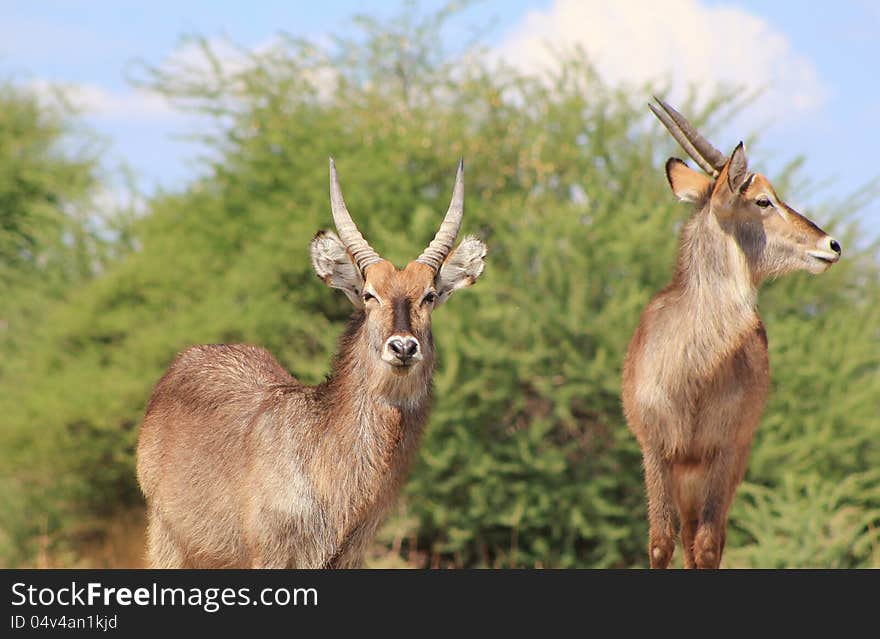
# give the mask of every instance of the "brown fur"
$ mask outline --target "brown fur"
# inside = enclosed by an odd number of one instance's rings
[[[622,398],[626,419],[642,450],[649,510],[649,555],[651,567],[666,568],[673,555],[676,534],[680,530],[685,567],[718,568],[725,543],[727,514],[736,489],[745,472],[753,435],[759,421],[770,383],[766,332],[756,309],[757,287],[764,278],[799,269],[822,272],[839,256],[831,251],[831,239],[817,226],[780,202],[765,176],[746,173],[745,158],[740,145],[714,182],[674,159],[667,162],[667,176],[674,193],[697,207],[681,234],[674,280],[651,300],[643,312],[628,349],[623,367]],[[757,206],[770,197],[771,207]],[[827,257],[827,263],[808,252]]]
[[[347,260],[345,249],[334,234],[319,234],[313,242],[313,258],[319,277],[348,294],[358,308],[341,339],[329,378],[319,386],[305,386],[288,374],[267,350],[247,344],[194,346],[180,353],[153,390],[141,430],[137,454],[137,475],[148,504],[148,556],[152,567],[223,568],[260,567],[292,568],[349,567],[359,566],[366,548],[405,479],[428,414],[434,355],[430,312],[455,289],[470,284],[481,269],[485,248],[479,240],[466,239],[447,260],[455,265],[436,274],[429,266],[413,261],[402,271],[383,260],[367,267],[363,277]],[[382,351],[390,334],[418,339],[420,357],[407,365],[389,363]]]

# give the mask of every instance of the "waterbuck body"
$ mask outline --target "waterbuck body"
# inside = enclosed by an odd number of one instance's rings
[[[482,271],[486,247],[477,239],[467,238],[452,251],[463,213],[463,177],[460,163],[451,205],[435,239],[419,258],[400,270],[378,256],[360,234],[347,211],[331,159],[331,205],[338,234],[320,231],[311,244],[314,270],[329,286],[342,289],[357,308],[341,338],[328,380],[314,387],[297,382],[266,350],[249,344],[193,346],[179,354],[156,386],[149,401],[140,434],[137,456],[138,479],[148,504],[148,558],[151,566],[205,568],[266,567],[286,568],[358,566],[383,517],[404,481],[428,414],[434,358],[430,313],[457,289],[472,284]]]
[[[696,209],[682,230],[674,276],[670,284],[653,298],[643,312],[628,349],[623,368],[622,397],[625,416],[642,449],[650,525],[649,554],[651,567],[666,567],[672,558],[678,529],[683,546],[685,567],[718,568],[725,543],[727,514],[736,489],[745,473],[753,435],[760,419],[769,386],[767,336],[756,307],[757,289],[762,279],[800,269],[820,274],[840,258],[840,245],[810,221],[783,203],[765,176],[749,172],[741,142],[728,159],[715,149],[675,110],[658,99],[661,109],[651,109],[710,177],[689,169],[681,160],[669,159],[665,169],[673,192]]]

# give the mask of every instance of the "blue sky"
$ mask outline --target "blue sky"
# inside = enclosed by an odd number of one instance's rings
[[[873,0],[844,0],[837,2],[670,0],[659,3],[635,0],[489,0],[472,5],[457,18],[448,36],[454,38],[470,25],[493,24],[484,41],[510,62],[536,73],[550,64],[545,43],[581,43],[609,81],[636,82],[660,75],[673,83],[673,96],[690,84],[708,85],[715,80],[745,86],[760,93],[757,102],[714,140],[723,151],[756,130],[761,129],[760,153],[751,157],[753,168],[770,172],[795,155],[805,155],[804,175],[820,187],[806,194],[781,194],[808,215],[811,202],[841,199],[880,174],[875,151],[880,143],[880,3]],[[266,44],[278,30],[315,38],[332,33],[352,32],[351,16],[365,12],[380,18],[398,12],[398,3],[327,0],[320,2],[166,1],[0,0],[0,76],[37,84],[51,82],[72,85],[82,94],[86,121],[109,142],[109,164],[124,162],[134,170],[139,185],[148,194],[159,187],[178,188],[196,173],[198,148],[179,139],[194,122],[170,111],[161,101],[135,93],[126,78],[138,59],[157,64],[174,53],[182,34],[197,34],[212,38],[226,37],[247,49]],[[880,201],[876,201],[860,215],[869,236],[880,237]],[[444,3],[434,0],[419,3],[427,9]]]

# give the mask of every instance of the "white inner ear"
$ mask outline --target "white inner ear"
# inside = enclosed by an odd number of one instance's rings
[[[364,304],[362,296],[364,282],[359,270],[353,262],[341,241],[333,232],[321,231],[312,241],[310,249],[313,267],[316,273],[328,286],[342,290],[357,308],[363,308]]]
[[[470,236],[465,238],[461,243],[447,258],[442,265],[435,279],[435,286],[438,296],[438,304],[445,302],[454,291],[472,285],[484,270],[484,261],[487,251],[486,245],[480,239]]]
[[[681,161],[672,159],[667,164],[666,173],[671,189],[678,199],[687,202],[695,202],[699,201],[711,184],[711,180],[702,174],[691,169]]]
[[[674,192],[678,199],[685,202],[689,202],[693,203],[698,201],[704,189],[700,189],[694,186],[688,185]]]

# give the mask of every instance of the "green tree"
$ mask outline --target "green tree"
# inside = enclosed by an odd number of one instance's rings
[[[11,83],[2,83],[0,87],[0,285],[7,287],[19,284],[26,276],[38,274],[40,279],[51,278],[56,286],[62,287],[90,272],[89,253],[84,220],[89,199],[96,185],[97,158],[84,135],[75,135],[71,109],[58,92],[54,98],[42,99],[32,91]]]
[[[22,386],[15,370],[29,367],[31,353],[26,345],[28,332],[54,301],[71,294],[77,286],[90,278],[103,263],[105,242],[101,238],[96,224],[100,218],[94,203],[100,173],[95,138],[82,128],[62,93],[37,92],[22,85],[7,81],[0,83],[0,378],[3,396],[12,402],[29,390]],[[27,430],[29,425],[4,415],[3,434],[12,436],[5,441],[4,461],[28,457],[28,446],[12,435],[20,429]],[[3,482],[3,497],[10,496],[9,507],[16,508],[16,492]],[[0,548],[5,550],[8,544],[7,535],[0,534]]]

